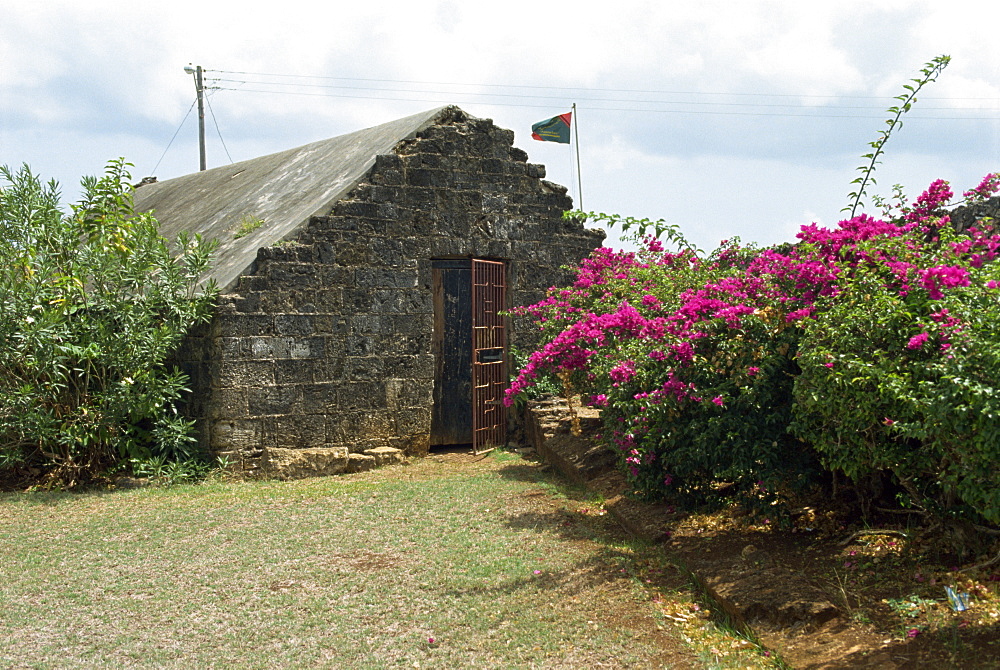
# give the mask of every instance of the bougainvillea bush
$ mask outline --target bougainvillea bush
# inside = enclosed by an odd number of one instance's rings
[[[666,230],[677,251],[665,250],[657,236],[647,236],[639,253],[598,249],[579,266],[573,287],[551,290],[546,300],[522,310],[539,322],[545,345],[532,355],[508,391],[511,401],[542,374],[558,374],[591,403],[604,408],[604,440],[615,449],[628,476],[648,495],[705,499],[716,494],[721,481],[729,490],[761,501],[790,485],[809,485],[825,468],[858,480],[873,473],[891,473],[914,507],[935,513],[966,509],[982,520],[1000,521],[997,479],[989,465],[1000,455],[994,399],[1000,384],[1000,336],[989,326],[1000,318],[1000,265],[993,263],[1000,241],[990,221],[959,235],[950,228],[946,208],[953,195],[945,182],[937,181],[911,206],[898,206],[877,218],[862,213],[831,228],[803,226],[797,244],[761,249],[728,240],[707,256],[685,244],[675,229]],[[966,199],[984,199],[996,192],[1000,178],[991,174]],[[589,215],[616,224],[618,217]]]

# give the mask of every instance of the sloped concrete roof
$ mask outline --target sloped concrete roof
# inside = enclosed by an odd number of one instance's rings
[[[134,198],[137,211],[152,211],[159,222],[161,235],[174,241],[180,233],[199,234],[206,240],[217,239],[220,243],[209,275],[224,292],[233,286],[240,275],[248,271],[256,258],[258,249],[290,238],[315,215],[324,215],[368,173],[378,155],[391,153],[397,143],[432,125],[453,107],[442,107],[374,127],[238,163],[143,186],[135,191]],[[241,223],[250,219],[263,220],[260,227],[236,239],[235,234]]]

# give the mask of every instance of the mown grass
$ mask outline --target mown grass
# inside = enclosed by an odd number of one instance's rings
[[[634,575],[646,552],[616,535],[607,518],[574,511],[574,502],[509,455],[492,466],[436,472],[432,462],[349,477],[283,483],[210,481],[196,486],[82,494],[37,493],[0,496],[0,666],[16,668],[75,667],[257,667],[406,668],[667,667],[694,657],[656,624],[657,609]]]

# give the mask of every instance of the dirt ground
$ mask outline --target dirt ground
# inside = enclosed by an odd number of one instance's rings
[[[998,553],[996,543],[962,559],[936,548],[934,540],[899,525],[900,517],[886,517],[878,527],[864,528],[857,519],[824,499],[810,501],[784,522],[748,515],[736,507],[711,514],[686,513],[663,504],[646,504],[631,497],[628,485],[614,467],[613,457],[586,437],[589,425],[596,427],[595,419],[582,414],[582,437],[575,437],[568,419],[544,418],[542,457],[554,467],[603,496],[606,508],[632,533],[659,543],[672,555],[678,557],[736,624],[744,626],[792,668],[1000,668],[1000,564],[971,569]],[[970,608],[956,612],[946,598],[945,585],[969,596]]]

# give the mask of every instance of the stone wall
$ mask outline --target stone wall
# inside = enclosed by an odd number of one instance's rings
[[[248,471],[265,467],[281,449],[329,449],[333,453],[359,453],[378,447],[394,447],[415,455],[427,451],[432,408],[434,361],[431,346],[433,320],[431,259],[469,257],[508,261],[509,306],[535,303],[549,286],[566,284],[569,278],[561,266],[574,264],[602,243],[604,234],[560,217],[572,205],[565,188],[544,180],[544,166],[528,163],[525,151],[512,147],[514,133],[457,111],[379,158],[371,171],[327,216],[314,217],[295,238],[259,251],[253,271],[240,279],[234,292],[221,296],[214,322],[191,337],[179,353],[185,369],[191,374],[194,394],[191,407],[206,446]],[[535,342],[535,329],[526,322],[513,324],[510,344],[526,350]]]
[[[950,217],[952,224],[958,232],[964,232],[978,222],[990,218],[995,226],[1000,218],[1000,197],[993,197],[983,202],[972,205],[959,206],[950,213]]]

